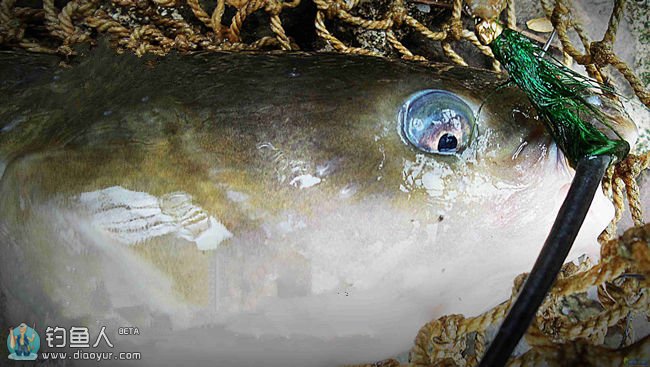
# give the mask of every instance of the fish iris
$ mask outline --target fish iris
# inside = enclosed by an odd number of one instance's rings
[[[428,153],[446,155],[457,154],[467,147],[469,140],[474,117],[472,110],[464,101],[457,96],[449,92],[440,90],[424,90],[409,97],[402,107],[399,114],[400,132],[404,140],[419,150]]]

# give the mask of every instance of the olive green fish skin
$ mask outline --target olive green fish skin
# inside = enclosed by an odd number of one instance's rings
[[[5,162],[40,151],[63,151],[67,153],[107,149],[117,154],[100,154],[97,161],[85,163],[91,166],[122,159],[119,152],[132,151],[126,155],[146,154],[153,146],[174,149],[174,156],[181,160],[187,158],[195,163],[184,165],[189,169],[196,164],[221,164],[227,166],[242,166],[249,171],[269,175],[278,170],[277,158],[261,159],[259,145],[269,141],[273,149],[280,149],[289,160],[325,162],[338,157],[346,158],[337,164],[336,179],[340,182],[361,180],[365,191],[386,194],[385,186],[399,187],[402,180],[402,156],[415,157],[416,149],[400,141],[395,122],[397,110],[410,94],[425,88],[442,89],[459,94],[475,107],[479,105],[487,90],[493,90],[500,80],[492,73],[443,65],[436,69],[370,58],[333,55],[321,55],[316,58],[299,55],[292,56],[231,54],[194,56],[188,59],[159,61],[153,68],[127,55],[116,59],[105,52],[68,71],[48,69],[21,60],[21,64],[3,62],[5,74],[12,74],[16,68],[24,70],[8,78],[3,93],[12,95],[1,116],[9,133],[0,135],[0,152]],[[506,96],[511,100],[504,106],[484,105],[478,131],[491,136],[484,150],[499,153],[491,158],[497,166],[490,173],[510,178],[512,174],[498,169],[500,160],[508,160],[519,144],[540,126],[534,119],[523,128],[509,114],[515,108],[526,112],[529,108],[519,94],[508,90],[493,100],[499,101]],[[439,158],[455,171],[466,164],[456,157]],[[73,192],[83,189],[66,182],[51,189],[55,191],[69,189]],[[377,168],[385,154],[387,159],[382,164],[384,182],[377,180]],[[179,172],[178,180],[194,181],[193,173]],[[154,182],[150,182],[146,191],[161,192]],[[377,148],[385,142],[390,155]],[[197,151],[205,152],[199,162],[195,161]],[[82,172],[87,181],[94,172]],[[89,191],[97,189],[91,185],[83,188]]]
[[[4,53],[0,58],[3,81],[2,94],[11,102],[2,109],[5,119],[28,107],[34,114],[42,111],[56,115],[37,128],[38,144],[51,143],[67,146],[84,144],[84,132],[98,124],[106,125],[136,110],[141,110],[145,99],[148,107],[172,104],[187,111],[209,109],[219,115],[206,121],[188,120],[190,126],[217,128],[221,125],[262,128],[273,122],[279,128],[285,119],[288,129],[293,125],[303,127],[306,121],[315,128],[327,124],[332,131],[349,127],[343,124],[356,124],[355,117],[383,113],[388,106],[392,116],[408,94],[426,87],[444,86],[451,90],[471,89],[476,99],[486,90],[492,88],[497,79],[492,73],[443,65],[438,71],[410,65],[369,58],[334,55],[319,55],[317,59],[301,55],[284,56],[235,54],[199,55],[184,60],[164,60],[151,67],[129,57],[114,58],[104,55],[84,62],[72,72],[52,69],[53,63],[34,56]],[[142,134],[147,128],[132,127],[123,132],[124,136]],[[56,122],[65,119],[65,125]],[[469,73],[476,75],[468,80]]]
[[[13,323],[28,309],[40,325],[52,320],[87,322],[102,320],[114,327],[166,319],[156,335],[177,335],[168,331],[206,324],[227,325],[224,330],[205,332],[205,364],[251,365],[247,347],[272,348],[274,352],[264,356],[265,365],[328,365],[383,359],[408,348],[419,326],[431,318],[447,313],[478,313],[508,297],[513,276],[528,270],[551,224],[571,175],[524,96],[513,87],[494,92],[505,80],[490,72],[448,65],[427,66],[351,55],[257,54],[205,54],[148,61],[99,49],[70,68],[58,68],[54,58],[7,52],[0,53],[0,237],[2,290],[7,300],[4,315]],[[447,156],[424,154],[401,138],[397,114],[410,95],[426,89],[441,89],[457,95],[477,114],[482,103],[473,141],[461,154]],[[577,254],[595,249],[595,237],[606,223],[610,208],[600,202],[589,219],[575,246]],[[181,363],[161,341],[158,366]],[[261,334],[280,339],[263,346],[247,336]],[[298,341],[306,354],[320,357],[300,359],[292,351]]]

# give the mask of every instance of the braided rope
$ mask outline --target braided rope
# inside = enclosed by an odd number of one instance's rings
[[[400,27],[410,28],[430,40],[440,42],[444,53],[452,62],[462,65],[468,64],[453,48],[452,42],[466,40],[476,47],[486,56],[492,59],[492,68],[496,71],[500,70],[499,64],[494,60],[489,49],[478,42],[472,31],[463,28],[461,20],[463,0],[453,0],[451,16],[439,31],[429,29],[409,14],[402,0],[395,0],[391,9],[383,19],[366,19],[352,13],[359,0],[313,0],[319,10],[315,19],[317,35],[339,52],[373,55],[378,53],[367,49],[348,46],[326,28],[325,20],[334,18],[350,26],[386,32],[386,42],[406,59],[424,60],[422,58],[409,56],[412,52],[398,39],[394,29]],[[639,98],[646,106],[650,106],[650,95],[629,66],[613,53],[612,47],[624,8],[625,0],[616,0],[605,35],[601,41],[591,43],[582,26],[582,22],[573,15],[570,0],[540,0],[544,11],[555,27],[563,48],[565,63],[569,64],[572,59],[586,67],[589,74],[600,81],[606,80],[603,67],[610,64],[623,75]],[[279,0],[217,0],[215,9],[209,15],[196,0],[187,0],[186,3],[197,20],[214,32],[212,36],[203,34],[199,30],[191,32],[193,41],[188,40],[189,32],[179,38],[172,48],[188,51],[194,50],[198,47],[215,50],[219,49],[240,48],[241,40],[240,34],[245,19],[251,14],[263,8],[269,15],[269,25],[278,43],[273,44],[285,50],[293,50],[297,47],[284,30],[280,14],[284,8],[297,6],[300,1],[286,2]],[[38,16],[43,17],[45,26],[53,36],[61,40],[63,46],[90,41],[89,32],[74,24],[75,17],[83,19],[81,23],[95,30],[84,18],[95,16],[87,11],[96,9],[95,1],[70,0],[61,11],[57,10],[53,0],[44,0],[42,12],[27,13],[24,9],[20,11],[20,18]],[[0,42],[5,43],[10,42],[34,50],[39,49],[35,41],[22,40],[24,31],[12,26],[12,31],[0,31]],[[0,5],[0,22],[10,25],[15,17],[14,11],[16,0],[1,0]],[[516,29],[515,0],[507,0],[505,9],[508,26]],[[229,27],[223,26],[223,16],[227,6],[233,6],[238,10]],[[153,5],[170,8],[182,5],[179,0],[149,0]],[[110,0],[117,6],[139,9],[142,5],[132,0]],[[580,51],[573,45],[569,37],[570,29],[577,33],[584,50]],[[107,32],[116,37],[124,37],[121,33],[112,33],[117,27],[109,27]],[[138,27],[122,24],[127,29],[134,33]],[[258,45],[272,45],[268,42],[252,42]],[[186,30],[192,28],[188,25],[181,27]],[[114,43],[129,48],[122,42]],[[138,46],[141,53],[146,47]],[[60,52],[65,52],[66,48],[60,48]]]
[[[198,1],[199,0],[187,0],[187,3],[190,8],[195,16],[204,24],[209,27],[214,29],[212,19],[208,14],[201,6]]]
[[[603,68],[610,64],[620,72],[630,85],[641,102],[650,108],[650,93],[646,90],[641,81],[633,72],[630,67],[619,58],[613,51],[613,46],[619,23],[625,7],[625,0],[616,0],[609,20],[607,29],[602,40],[591,43],[582,27],[582,22],[576,18],[575,13],[570,10],[570,0],[556,0],[554,8],[548,0],[542,0],[541,2],[544,10],[556,29],[564,51],[580,64],[585,66],[589,75],[601,82],[604,81]],[[584,53],[580,52],[572,43],[567,33],[571,28],[576,31],[584,47]]]
[[[149,53],[163,56],[173,50],[188,51],[201,49],[212,51],[224,50],[237,51],[274,47],[289,51],[299,49],[285,30],[282,20],[284,9],[297,7],[301,1],[263,0],[217,0],[211,15],[195,0],[148,0],[143,3],[132,0],[111,0],[111,6],[125,8],[147,17],[149,24],[135,24],[112,18],[99,0],[71,0],[59,11],[52,0],[44,0],[42,9],[16,7],[16,0],[0,0],[0,43],[20,47],[33,52],[72,54],[71,45],[92,41],[90,34],[107,33],[118,52],[129,50],[138,55]],[[615,207],[615,216],[598,238],[601,245],[601,261],[593,267],[574,269],[567,265],[564,275],[558,279],[525,338],[534,349],[510,361],[513,366],[534,365],[546,360],[549,365],[563,365],[562,354],[577,357],[589,351],[598,350],[609,327],[622,324],[633,311],[647,311],[649,298],[646,291],[650,277],[650,224],[645,226],[636,178],[650,165],[650,152],[643,155],[631,155],[608,171],[602,183],[603,191]],[[453,0],[450,16],[438,30],[432,30],[410,14],[403,0],[395,0],[387,12],[376,19],[367,19],[357,13],[358,0],[312,0],[317,9],[314,21],[317,36],[337,52],[379,56],[377,51],[348,45],[328,28],[328,24],[384,32],[388,45],[404,59],[422,61],[426,59],[410,50],[398,36],[398,29],[408,30],[429,41],[439,42],[445,55],[456,64],[467,65],[466,61],[454,50],[453,45],[462,40],[467,41],[492,60],[492,69],[499,71],[500,67],[489,48],[481,44],[473,31],[464,28],[462,21],[463,0]],[[525,279],[524,273],[515,279],[511,298],[478,316],[466,318],[460,315],[448,315],[425,324],[418,332],[411,353],[411,366],[447,365],[476,365],[485,350],[485,332],[489,326],[498,324],[505,316]],[[642,102],[650,107],[650,96],[634,73],[612,50],[625,4],[625,0],[617,0],[602,41],[592,42],[572,9],[571,0],[540,0],[543,10],[557,31],[566,62],[574,61],[585,66],[589,74],[600,81],[608,78],[603,68],[610,64],[623,75]],[[596,287],[604,311],[580,322],[570,320],[556,312],[563,298],[586,292],[590,287]],[[248,18],[255,12],[267,13],[272,34],[249,43],[242,42],[241,33]],[[59,46],[55,48],[44,46],[34,40],[25,38],[25,28],[43,25]],[[616,230],[626,207],[626,198],[635,227],[616,239]],[[184,6],[190,9],[194,19],[174,18],[162,13],[157,7],[174,8]],[[505,9],[508,27],[517,28],[515,0],[509,0]],[[223,23],[227,7],[236,9],[229,25]],[[568,34],[573,31],[578,35],[582,51],[572,43]],[[641,280],[620,278],[627,272],[646,276]],[[394,360],[387,360],[372,365],[394,367],[400,364]],[[608,358],[620,358],[619,351],[602,352]],[[473,353],[467,353],[468,345],[473,345]],[[649,344],[648,337],[640,343]]]

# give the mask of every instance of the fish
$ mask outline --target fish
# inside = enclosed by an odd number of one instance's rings
[[[143,365],[170,366],[189,361],[194,365],[248,366],[252,364],[318,366],[374,361],[406,353],[421,325],[445,314],[477,315],[509,298],[514,277],[531,269],[574,175],[523,93],[505,84],[503,75],[463,66],[415,63],[356,55],[284,53],[212,53],[139,59],[130,55],[118,55],[99,47],[62,69],[54,57],[0,51],[0,224],[2,313],[6,321],[69,326],[88,325],[93,332],[105,325],[117,347],[141,351]],[[569,258],[598,255],[597,236],[613,216],[613,205],[598,192]],[[619,126],[621,132],[633,139],[635,126]],[[126,327],[139,329],[139,335],[119,335]]]

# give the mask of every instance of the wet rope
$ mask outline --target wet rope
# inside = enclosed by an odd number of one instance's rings
[[[297,50],[297,45],[282,23],[287,9],[300,6],[300,0],[286,2],[279,0],[215,0],[212,12],[208,13],[197,0],[152,0],[146,1],[120,0],[71,0],[58,10],[53,0],[44,0],[41,8],[18,7],[15,0],[0,0],[0,45],[22,48],[32,52],[66,55],[74,55],[74,45],[95,42],[98,34],[107,34],[117,52],[164,55],[172,51],[185,52],[200,50],[214,51],[223,50],[237,51],[270,48]],[[606,350],[601,347],[605,332],[614,325],[620,325],[634,312],[649,312],[647,289],[650,276],[650,225],[645,225],[636,178],[650,165],[650,153],[628,156],[608,171],[602,183],[603,192],[613,203],[616,215],[598,238],[601,245],[601,261],[593,266],[567,264],[539,312],[526,338],[531,350],[510,361],[511,366],[533,366],[545,361],[551,365],[562,365],[568,360],[587,360],[596,354],[605,361],[619,361],[649,346],[648,338],[619,350]],[[401,35],[410,32],[426,40],[439,43],[445,55],[455,64],[468,64],[453,48],[461,40],[472,44],[483,54],[492,59],[492,69],[501,70],[490,48],[481,44],[473,31],[463,26],[462,0],[453,0],[450,15],[437,30],[426,26],[409,11],[403,0],[395,0],[386,12],[373,19],[364,18],[358,11],[359,0],[313,0],[316,10],[314,21],[315,31],[320,40],[338,52],[379,56],[379,52],[363,47],[348,45],[333,25],[385,33],[387,43],[402,59],[427,61],[407,47]],[[425,324],[418,332],[410,356],[410,366],[451,365],[476,365],[485,351],[487,328],[502,321],[526,277],[523,273],[515,279],[510,299],[478,316],[448,315]],[[637,76],[612,50],[625,4],[625,0],[616,0],[604,38],[592,43],[572,8],[571,0],[540,0],[544,12],[557,31],[566,63],[574,61],[585,66],[589,75],[602,82],[607,80],[606,66],[611,65],[623,75],[641,101],[650,108],[650,96]],[[560,312],[562,300],[583,293],[596,286],[603,311],[582,321],[571,320]],[[270,34],[249,42],[242,40],[242,31],[247,25],[246,20],[256,13],[267,13]],[[626,208],[626,202],[636,226],[617,239],[617,228]],[[139,24],[133,19],[127,20],[110,15],[114,9],[147,17],[149,24]],[[508,28],[517,29],[515,0],[509,0],[505,9]],[[400,365],[395,359],[372,364],[372,366],[394,367]],[[36,38],[27,30],[46,29],[48,37]],[[570,31],[577,34],[582,51],[571,42]],[[625,278],[624,274],[638,274],[641,278]],[[184,16],[174,9],[187,8]],[[225,19],[225,14],[234,14],[231,19]]]

